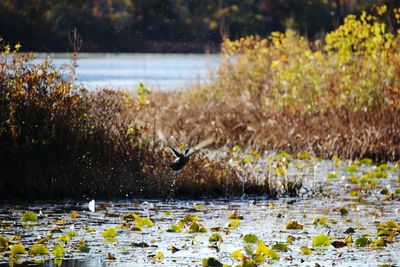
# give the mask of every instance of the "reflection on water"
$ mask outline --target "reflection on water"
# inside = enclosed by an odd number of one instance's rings
[[[120,89],[135,90],[139,83],[143,83],[152,90],[172,90],[181,89],[200,84],[209,81],[209,74],[215,71],[220,63],[220,56],[215,54],[94,54],[84,53],[78,55],[77,81],[87,87],[92,89],[105,86]],[[69,54],[49,54],[53,61],[58,66],[71,63]],[[48,55],[44,54],[39,54],[36,61],[41,61]]]

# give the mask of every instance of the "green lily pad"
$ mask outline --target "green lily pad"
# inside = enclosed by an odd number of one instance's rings
[[[209,242],[216,242],[220,241],[218,242],[223,242],[223,240],[222,236],[218,233],[213,233],[209,238]]]
[[[257,236],[253,234],[245,234],[243,237],[243,241],[247,243],[257,243],[259,241]]]
[[[49,251],[49,249],[45,246],[42,244],[35,244],[31,247],[30,252],[32,254],[47,254]]]
[[[300,249],[300,252],[304,255],[310,255],[312,254],[312,250],[306,246],[302,246]]]
[[[115,238],[113,237],[117,236],[117,230],[114,228],[109,228],[105,230],[102,234],[103,237],[106,238]]]
[[[30,211],[27,211],[22,215],[21,220],[23,222],[34,222],[38,221],[38,217],[34,212]]]
[[[287,223],[285,227],[286,229],[290,230],[295,229],[295,230],[299,229],[303,229],[303,225],[299,224],[297,221],[291,221]]]
[[[358,247],[364,247],[370,244],[371,242],[371,240],[365,237],[361,237],[357,239],[356,238],[355,245]]]
[[[24,245],[23,245],[19,243],[17,243],[12,246],[10,250],[10,254],[14,255],[17,254],[26,254],[27,252]]]
[[[272,247],[272,249],[278,251],[282,251],[286,252],[289,251],[289,247],[285,244],[280,242],[275,244]]]
[[[58,258],[62,258],[65,251],[65,249],[62,245],[58,244],[55,244],[54,247],[53,253],[54,257]]]
[[[327,235],[323,234],[320,234],[313,238],[313,239],[312,243],[314,247],[329,246],[331,244],[330,239]]]

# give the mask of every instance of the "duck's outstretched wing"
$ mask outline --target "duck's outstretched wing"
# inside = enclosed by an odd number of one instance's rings
[[[205,140],[204,140],[197,145],[191,149],[192,150],[185,155],[185,156],[189,157],[190,156],[197,152],[201,149],[206,147],[210,145],[214,142],[214,138],[209,138]]]
[[[183,156],[183,154],[179,152],[174,148],[171,146],[169,146],[170,149],[173,154],[178,158],[184,157]]]

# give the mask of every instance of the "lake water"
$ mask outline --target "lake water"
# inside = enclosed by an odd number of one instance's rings
[[[220,63],[220,55],[214,54],[105,54],[83,53],[78,55],[77,68],[77,82],[88,88],[93,89],[104,87],[119,89],[135,90],[140,83],[144,84],[149,88],[153,90],[178,90],[205,83],[210,80],[210,74],[215,72]],[[71,63],[71,54],[38,54],[36,61],[42,61],[46,56],[50,56],[54,63],[58,66]]]

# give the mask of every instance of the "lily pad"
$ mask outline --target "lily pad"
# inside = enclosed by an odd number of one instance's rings
[[[329,246],[331,244],[330,239],[327,235],[323,234],[320,234],[313,238],[313,239],[312,243],[314,247]]]
[[[300,252],[304,255],[310,255],[312,254],[312,250],[306,246],[302,246],[300,249]]]
[[[102,234],[103,237],[106,238],[112,238],[116,236],[117,236],[117,230],[114,228],[109,228],[105,230]]]
[[[218,242],[223,242],[223,240],[222,236],[218,233],[213,233],[209,238],[209,242],[216,242],[220,241]]]
[[[58,258],[62,258],[63,255],[65,251],[65,249],[62,245],[58,244],[55,244],[54,247],[53,253],[54,257]]]
[[[38,217],[34,212],[30,211],[27,211],[22,215],[21,220],[23,222],[34,222],[38,221]]]
[[[26,254],[27,252],[24,245],[23,245],[19,243],[17,243],[12,246],[10,250],[10,254],[14,255],[17,254]]]
[[[30,249],[30,253],[33,254],[48,254],[49,250],[47,247],[42,244],[34,244]]]
[[[303,229],[303,225],[300,224],[296,221],[291,221],[287,223],[285,228],[289,230],[294,229]]]
[[[371,242],[371,240],[366,237],[362,236],[364,237],[361,237],[357,239],[356,238],[355,245],[358,247],[364,247],[370,244]]]
[[[258,241],[258,237],[256,235],[252,234],[245,234],[243,237],[243,241],[247,243],[257,243]]]

